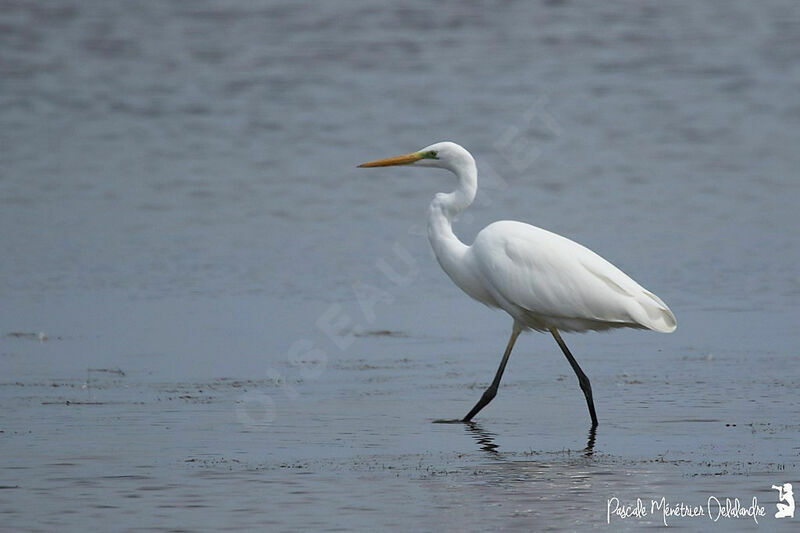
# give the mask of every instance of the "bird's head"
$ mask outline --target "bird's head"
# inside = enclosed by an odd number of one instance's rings
[[[464,165],[475,165],[474,159],[468,151],[456,143],[450,142],[439,142],[426,147],[418,151],[399,156],[376,160],[359,165],[359,168],[365,168],[404,165],[424,167],[444,168],[455,172]]]

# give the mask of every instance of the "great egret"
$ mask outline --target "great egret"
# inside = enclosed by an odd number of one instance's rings
[[[455,284],[471,297],[488,306],[504,309],[513,319],[511,335],[494,379],[473,408],[461,421],[468,422],[495,397],[504,371],[517,337],[524,330],[549,331],[563,352],[577,376],[588,405],[593,429],[598,424],[589,380],[570,352],[559,332],[598,330],[626,327],[671,332],[676,329],[676,319],[665,303],[606,260],[580,244],[540,228],[517,221],[497,221],[480,231],[471,246],[465,245],[453,233],[451,220],[474,201],[477,189],[477,169],[474,158],[466,149],[452,142],[440,142],[409,154],[365,163],[358,167],[379,167],[399,165],[442,168],[451,171],[458,179],[458,186],[453,192],[436,194],[428,209],[428,237],[438,262]]]

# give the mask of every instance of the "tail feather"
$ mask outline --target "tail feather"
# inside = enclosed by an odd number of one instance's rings
[[[644,289],[642,294],[635,299],[642,312],[636,314],[635,319],[643,326],[655,331],[667,333],[675,331],[677,324],[675,316],[665,303],[657,296]]]

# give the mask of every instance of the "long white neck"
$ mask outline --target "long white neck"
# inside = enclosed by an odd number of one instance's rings
[[[463,264],[459,260],[469,248],[454,235],[452,228],[452,219],[471,204],[474,200],[477,190],[477,169],[474,159],[465,151],[465,156],[455,161],[448,167],[458,178],[458,187],[451,193],[438,193],[430,204],[428,220],[428,237],[434,252],[439,263],[448,275],[455,280],[459,267]]]

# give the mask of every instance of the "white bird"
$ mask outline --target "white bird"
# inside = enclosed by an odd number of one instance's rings
[[[400,165],[441,168],[451,171],[458,179],[458,186],[453,192],[436,194],[429,208],[427,229],[429,240],[439,264],[456,285],[472,298],[490,307],[504,309],[513,319],[512,332],[494,379],[475,406],[461,421],[468,422],[495,397],[507,362],[518,335],[525,330],[549,331],[572,366],[586,399],[594,429],[597,423],[590,382],[570,352],[559,331],[576,332],[626,327],[671,332],[676,329],[676,318],[665,303],[606,260],[587,248],[566,238],[537,227],[517,221],[500,221],[492,223],[479,232],[471,246],[462,243],[452,231],[452,219],[472,203],[477,193],[477,168],[473,156],[460,145],[450,142],[440,142],[406,155],[364,163],[358,167],[378,167]]]

